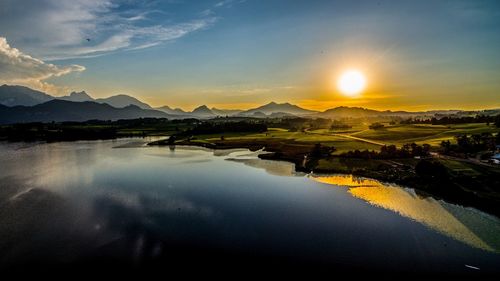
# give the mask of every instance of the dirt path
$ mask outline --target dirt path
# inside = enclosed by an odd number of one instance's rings
[[[324,133],[314,133],[307,130],[305,130],[304,133],[309,134],[321,135],[326,136],[336,136],[351,139],[355,140],[372,144],[382,146],[386,145],[387,144],[383,143],[367,139],[361,138],[346,134],[342,134],[334,133],[330,134]]]
[[[457,161],[467,163],[484,166],[485,167],[494,168],[498,167],[497,166],[487,163],[481,162],[481,161],[477,159],[467,158],[462,158],[446,155],[438,153],[436,153],[432,156],[439,158],[444,159]]]
[[[349,135],[343,134],[333,134],[331,135],[342,137],[356,140],[368,143],[377,145],[382,146],[386,145],[387,144],[383,143],[367,139],[357,137]]]

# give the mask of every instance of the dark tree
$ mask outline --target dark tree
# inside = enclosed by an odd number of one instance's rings
[[[167,142],[170,146],[171,145],[175,144],[176,138],[176,137],[177,136],[173,135],[171,136],[170,136]]]
[[[326,146],[322,145],[319,143],[317,143],[312,149],[309,155],[310,155],[311,158],[322,158],[329,157],[332,155],[330,154],[336,151],[336,149],[332,146]]]
[[[444,180],[448,178],[448,172],[445,166],[439,162],[434,160],[430,160],[424,159],[425,160],[420,160],[417,164],[415,168],[415,171],[417,175],[425,179],[432,180]]]

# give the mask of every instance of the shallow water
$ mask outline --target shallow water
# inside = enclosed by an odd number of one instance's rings
[[[0,143],[0,259],[2,267],[43,260],[68,263],[91,257],[119,257],[133,263],[142,263],[165,257],[173,248],[206,249],[259,256],[315,261],[326,264],[361,265],[391,270],[466,272],[473,270],[468,265],[480,268],[481,272],[497,271],[500,263],[500,222],[497,218],[475,210],[420,196],[412,190],[372,180],[339,175],[307,175],[295,172],[291,163],[257,159],[258,152],[243,150],[217,151],[192,147],[146,147],[144,141],[133,139],[108,141],[68,142],[45,144]]]

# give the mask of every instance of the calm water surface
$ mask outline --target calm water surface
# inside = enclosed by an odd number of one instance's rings
[[[500,220],[479,211],[420,196],[412,190],[371,180],[339,175],[307,175],[295,173],[291,163],[259,160],[256,153],[245,150],[216,151],[186,147],[146,147],[143,140],[123,139],[110,141],[74,142],[44,144],[0,143],[0,268],[41,261],[68,264],[82,260],[103,257],[139,264],[159,260],[184,249],[210,249],[209,253],[238,253],[242,256],[259,256],[302,260],[335,265],[368,266],[385,270],[417,270],[451,272],[498,271],[500,263]]]

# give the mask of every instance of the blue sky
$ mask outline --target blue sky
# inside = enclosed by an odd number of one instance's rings
[[[26,56],[22,65],[15,65],[14,59],[3,59],[0,82],[25,84],[59,95],[67,94],[70,90],[84,90],[96,98],[121,93],[133,95],[155,106],[166,104],[190,109],[200,104],[229,108],[234,107],[246,108],[274,100],[280,102],[289,101],[309,108],[320,109],[341,105],[388,109],[415,109],[500,107],[500,1],[283,1],[279,0],[259,1],[254,0],[240,1],[128,1],[94,0],[61,1],[49,0],[5,0],[0,3],[0,37],[5,38],[4,57],[15,48]],[[362,71],[368,79],[366,91],[357,98],[344,97],[335,87],[335,81],[342,72],[353,68]],[[37,73],[24,69],[23,65],[36,65]]]

